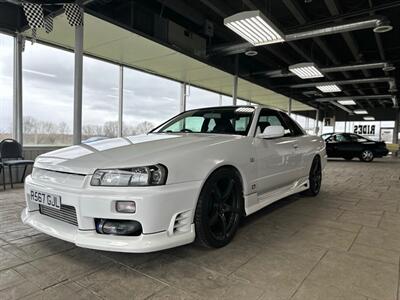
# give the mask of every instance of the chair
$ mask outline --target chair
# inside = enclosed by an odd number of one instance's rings
[[[3,188],[6,189],[5,182],[5,170],[8,166],[11,186],[13,189],[12,170],[12,166],[19,166],[24,165],[24,170],[22,175],[21,182],[22,183],[25,177],[26,170],[28,165],[33,165],[35,161],[31,160],[25,160],[22,153],[22,145],[16,141],[12,139],[5,139],[0,142],[0,162],[2,166],[3,170]]]
[[[4,164],[0,163],[0,174],[2,171],[3,175],[3,189],[5,190],[6,189],[5,182],[5,177],[4,173],[5,171],[3,169],[3,165]]]

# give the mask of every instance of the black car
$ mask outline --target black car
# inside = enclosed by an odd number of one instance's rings
[[[357,156],[361,160],[366,162],[370,162],[376,157],[382,157],[387,155],[388,153],[385,142],[378,142],[371,140],[359,135],[351,133],[334,133],[323,137],[325,141],[326,145],[326,149],[328,157],[341,157],[347,160],[350,160]]]

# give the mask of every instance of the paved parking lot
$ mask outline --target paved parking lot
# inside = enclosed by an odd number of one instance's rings
[[[321,194],[315,198],[291,197],[283,200],[244,220],[234,241],[227,247],[216,250],[208,250],[191,245],[151,254],[123,254],[82,249],[66,242],[51,238],[21,224],[19,215],[24,204],[22,187],[0,192],[0,299],[196,299],[301,299],[308,300],[321,299],[400,300],[399,282],[400,234],[400,160],[388,159],[379,159],[370,164],[357,161],[346,162],[341,160],[329,161],[325,174]]]

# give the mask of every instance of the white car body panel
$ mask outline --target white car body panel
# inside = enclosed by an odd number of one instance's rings
[[[256,121],[262,107],[256,107],[252,125],[247,136],[219,134],[171,133],[157,133],[124,138],[117,138],[69,147],[44,154],[35,159],[35,172],[25,180],[25,186],[27,207],[22,214],[22,221],[45,233],[74,243],[79,246],[104,250],[126,252],[149,252],[177,246],[192,242],[195,237],[193,218],[198,198],[203,185],[212,172],[222,166],[232,166],[238,170],[242,178],[245,211],[248,215],[275,201],[308,188],[308,174],[315,155],[320,155],[322,167],[326,164],[325,144],[320,137],[308,135],[270,139],[261,139],[256,136]],[[96,169],[116,169],[151,165],[162,164],[168,168],[168,178],[166,184],[161,186],[133,187],[118,187],[90,186],[90,180]],[[61,196],[62,204],[75,207],[77,216],[78,226],[71,225],[39,213],[39,205],[29,200],[29,194],[32,189]],[[115,236],[98,234],[95,229],[94,218],[117,219],[130,219],[141,222],[143,234],[139,236]],[[116,200],[135,200],[137,211],[133,214],[121,214],[112,209]],[[177,216],[185,221],[177,221]],[[181,226],[178,231],[175,226]]]

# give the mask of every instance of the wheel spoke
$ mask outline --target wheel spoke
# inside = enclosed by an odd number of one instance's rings
[[[222,198],[225,202],[228,199],[231,194],[233,190],[234,185],[234,181],[235,180],[231,179],[228,184],[224,194],[223,193]]]
[[[227,225],[226,218],[224,214],[219,214],[219,217],[221,221],[222,227],[222,237],[225,237],[227,233]]]
[[[209,225],[212,226],[216,224],[218,220],[218,212],[215,212],[211,217],[209,221]]]
[[[215,182],[214,186],[213,191],[216,198],[215,200],[218,202],[221,202],[222,198],[222,196],[219,188],[217,184]]]

